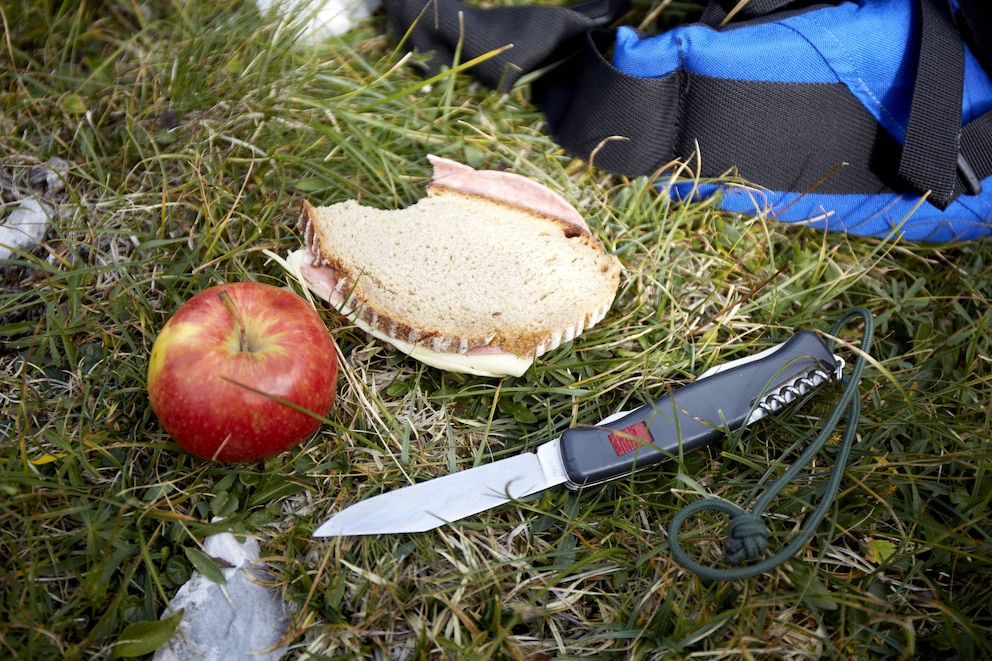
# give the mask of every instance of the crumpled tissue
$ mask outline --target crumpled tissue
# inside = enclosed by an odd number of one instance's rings
[[[257,540],[249,538],[243,543],[230,533],[222,533],[205,538],[202,548],[206,554],[232,566],[221,568],[227,581],[223,584],[214,583],[196,571],[178,591],[163,616],[184,608],[183,617],[172,638],[155,652],[153,661],[278,661],[286,651],[287,647],[273,648],[288,629],[291,610],[279,597],[278,592],[255,581],[265,578],[264,565],[258,563],[259,547]]]

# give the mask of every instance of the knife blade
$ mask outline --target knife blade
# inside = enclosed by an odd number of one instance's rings
[[[632,411],[613,414],[596,425],[570,428],[557,438],[529,452],[380,494],[349,506],[328,519],[314,533],[315,537],[392,534],[424,532],[561,484],[574,491],[632,474],[679,454],[692,451],[779,410],[828,381],[841,379],[845,361],[832,353],[816,333],[801,330],[785,342],[748,357],[715,366],[690,383]]]

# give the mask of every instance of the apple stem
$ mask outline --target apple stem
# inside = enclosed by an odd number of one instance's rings
[[[222,290],[218,295],[225,306],[235,319],[238,325],[240,333],[240,352],[249,352],[249,347],[248,338],[244,321],[235,303],[230,295],[226,290]]]

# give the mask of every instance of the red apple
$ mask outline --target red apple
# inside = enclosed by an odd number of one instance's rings
[[[301,409],[326,417],[334,399],[337,375],[337,360],[334,342],[319,315],[304,299],[291,292],[271,285],[243,282],[211,287],[188,300],[165,325],[153,345],[149,364],[148,388],[151,405],[164,429],[189,453],[204,458],[232,462],[257,460],[282,452],[313,434],[322,422]]]

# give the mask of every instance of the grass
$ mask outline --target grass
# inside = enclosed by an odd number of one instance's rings
[[[992,655],[990,382],[992,250],[988,242],[943,247],[858,239],[721,213],[706,203],[673,206],[644,180],[620,181],[567,156],[550,142],[524,87],[499,96],[455,72],[427,84],[399,57],[377,16],[340,40],[309,50],[292,49],[292,36],[261,20],[248,2],[166,3],[156,9],[110,0],[100,3],[0,3],[0,174],[3,213],[50,157],[69,161],[65,191],[51,194],[54,226],[43,246],[0,263],[0,557],[0,657],[93,659],[127,652],[121,637],[129,625],[157,620],[193,569],[188,552],[206,535],[226,529],[258,538],[283,596],[294,606],[290,658],[987,658]],[[325,307],[320,310],[346,359],[331,423],[294,451],[255,465],[218,465],[185,456],[159,427],[144,392],[148,353],[161,325],[190,295],[220,281],[254,280],[296,287],[264,252],[286,253],[300,244],[293,222],[302,198],[325,204],[351,198],[387,209],[412,203],[424,193],[428,152],[533,176],[575,202],[626,269],[615,306],[605,321],[516,380],[473,378],[425,368],[383,348]],[[567,428],[640,403],[718,363],[766,348],[801,327],[826,331],[843,308],[866,305],[878,318],[874,356],[862,386],[864,413],[857,445],[832,514],[800,555],[773,573],[736,583],[707,583],[672,561],[664,531],[675,510],[707,493],[748,505],[785,448],[815,429],[839,391],[831,388],[791,414],[762,421],[737,438],[615,483],[574,494],[560,488],[422,535],[315,541],[309,534],[330,513],[371,494],[531,449]],[[816,499],[833,455],[828,449],[805,480],[777,501],[768,520],[775,536],[785,538]],[[691,537],[691,552],[710,562],[723,522],[703,519]]]

